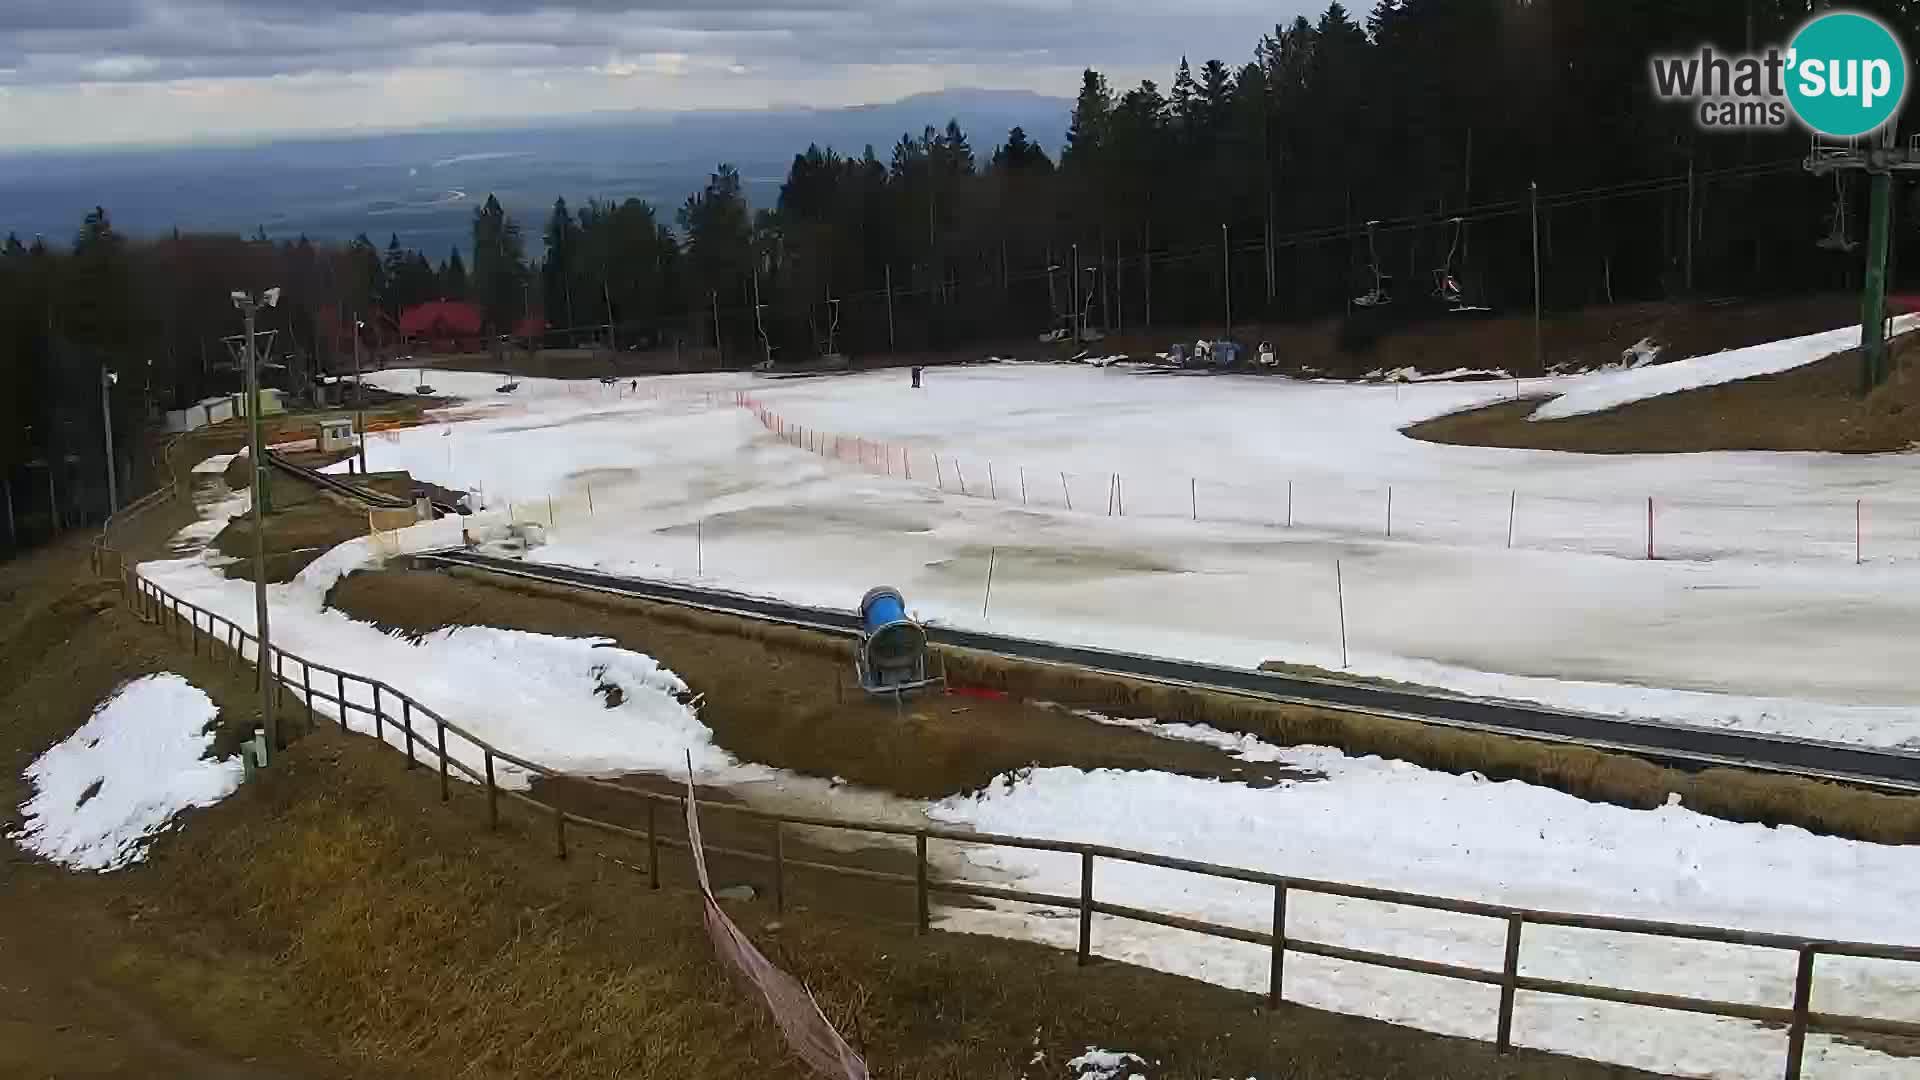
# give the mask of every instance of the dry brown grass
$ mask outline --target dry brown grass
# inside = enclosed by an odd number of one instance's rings
[[[1411,721],[1178,686],[952,648],[937,648],[936,666],[944,664],[952,684],[996,690],[1020,700],[1047,701],[1129,717],[1200,724],[1251,735],[1279,745],[1325,745],[1354,754],[1381,756],[1453,773],[1477,772],[1495,780],[1517,780],[1553,788],[1583,798],[1647,810],[1661,805],[1674,793],[1693,810],[1731,820],[1802,827],[1816,832],[1883,843],[1920,842],[1920,797],[1889,795],[1837,783],[1726,768],[1690,772],[1658,765],[1637,757],[1568,744],[1462,730]],[[844,637],[733,616],[529,582],[507,581],[477,571],[455,570],[452,576],[505,592],[541,596],[600,611],[642,612],[648,620],[719,634],[731,634],[775,648],[851,662],[851,642]]]
[[[971,698],[917,695],[900,704],[870,697],[855,687],[847,639],[597,594],[558,590],[495,576],[469,577],[419,571],[390,570],[349,576],[333,590],[329,603],[385,629],[415,634],[472,623],[566,636],[590,632],[653,657],[681,676],[701,697],[701,717],[719,745],[742,758],[825,779],[836,777],[910,797],[932,799],[979,790],[1009,771],[1056,765],[1093,769],[1148,769],[1265,785],[1302,772],[1269,763],[1245,762],[1215,748],[1102,725],[1083,716],[1017,698]]]
[[[1502,403],[1430,419],[1407,428],[1407,435],[1435,442],[1598,453],[1693,452],[1728,450],[1825,451],[1851,453],[1897,452],[1920,441],[1920,334],[1906,333],[1892,340],[1890,352],[1895,369],[1889,380],[1867,395],[1860,394],[1860,355],[1857,349],[1840,352],[1812,364],[1778,373],[1653,397],[1592,414],[1539,422],[1526,419],[1540,404],[1534,400]]]
[[[1269,701],[1257,698],[1161,684],[955,649],[943,649],[950,677],[957,683],[988,687],[1021,696],[1058,701],[1127,716],[1201,724],[1252,735],[1279,745],[1327,745],[1355,754],[1377,755],[1454,773],[1478,772],[1494,780],[1512,779],[1554,788],[1584,798],[1637,808],[1659,807],[1672,792],[1693,810],[1733,820],[1797,826],[1817,832],[1883,843],[1920,842],[1920,797],[1888,795],[1836,783],[1724,768],[1692,773],[1660,766],[1636,757],[1571,745],[1440,727],[1407,720]]]

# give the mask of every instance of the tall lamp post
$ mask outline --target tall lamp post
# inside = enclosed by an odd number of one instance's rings
[[[117,374],[103,365],[101,369],[101,405],[104,426],[107,482],[110,515],[118,510],[116,466],[110,403],[110,388],[117,383]]]
[[[271,287],[256,297],[244,291],[235,291],[230,294],[235,307],[243,314],[245,326],[244,359],[248,406],[249,456],[253,466],[252,507],[251,512],[254,536],[258,684],[262,722],[270,755],[277,753],[281,745],[273,705],[264,533],[264,505],[268,470],[263,453],[260,416],[260,358],[256,335],[256,316],[261,307],[276,307],[281,289]]]
[[[353,319],[353,338],[352,349],[355,386],[355,423],[358,445],[359,470],[363,475],[368,471],[365,451],[364,392],[360,363],[360,333],[365,327],[364,321],[358,319],[356,315]]]

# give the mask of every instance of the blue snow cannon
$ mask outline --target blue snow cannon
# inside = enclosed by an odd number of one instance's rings
[[[869,694],[894,696],[897,700],[908,693],[944,683],[944,677],[927,675],[926,635],[924,627],[908,617],[900,591],[889,586],[881,586],[868,590],[859,604],[861,628],[855,663],[859,683]]]

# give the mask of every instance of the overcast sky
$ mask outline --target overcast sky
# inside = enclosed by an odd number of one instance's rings
[[[1180,54],[1245,62],[1259,34],[1302,5],[1234,0],[765,0],[0,0],[0,146],[21,147],[208,140],[281,132],[393,128],[620,108],[749,108],[782,104],[838,105],[889,101],[919,91],[958,87],[1022,88],[1070,97],[1085,66],[1101,68],[1118,85],[1151,76],[1164,87]]]

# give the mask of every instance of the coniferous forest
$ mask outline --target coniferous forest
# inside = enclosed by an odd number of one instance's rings
[[[1167,79],[1122,87],[1087,69],[1057,156],[1040,148],[1060,133],[968,132],[951,123],[902,134],[892,147],[799,147],[774,205],[750,206],[737,171],[724,164],[679,206],[558,197],[543,220],[517,220],[491,196],[475,212],[467,251],[416,252],[398,236],[345,243],[193,233],[131,238],[114,230],[108,207],[89,214],[66,245],[6,239],[0,264],[0,476],[26,484],[25,462],[72,461],[83,475],[101,472],[100,372],[112,370],[115,414],[135,419],[235,388],[221,339],[240,329],[228,293],[280,285],[285,299],[262,322],[277,330],[275,379],[292,385],[343,365],[357,331],[365,348],[400,352],[399,314],[430,299],[465,299],[482,309],[488,333],[506,334],[537,314],[549,346],[613,342],[621,349],[721,343],[728,363],[801,360],[819,353],[950,350],[1034,337],[1080,318],[1087,327],[1189,333],[1249,324],[1350,317],[1353,296],[1383,292],[1400,320],[1436,314],[1435,273],[1451,273],[1472,305],[1530,312],[1537,294],[1548,313],[1617,302],[1776,295],[1857,285],[1860,259],[1822,238],[1863,239],[1864,191],[1806,173],[1804,131],[1704,132],[1687,106],[1653,98],[1648,57],[1707,45],[1735,53],[1784,43],[1815,8],[1806,0],[1382,0],[1367,12],[1328,8],[1271,29],[1235,58],[1170,57]],[[1895,200],[1894,282],[1904,280],[1901,249],[1920,220],[1904,187]],[[1920,15],[1906,0],[1865,0],[1910,39]],[[74,513],[99,515],[104,492],[81,492]],[[140,437],[138,420],[115,427],[122,454]]]

